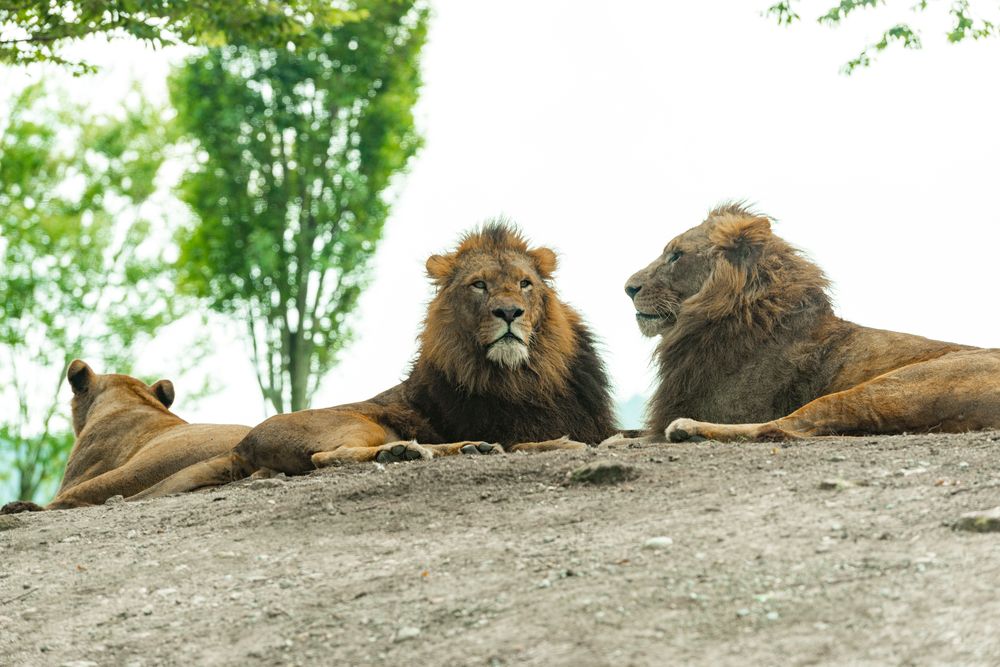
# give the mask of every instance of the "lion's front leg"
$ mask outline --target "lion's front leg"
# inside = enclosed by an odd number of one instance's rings
[[[429,445],[423,445],[428,449],[432,450],[435,456],[472,455],[484,455],[503,454],[505,449],[499,444],[480,441],[459,441],[461,442]]]
[[[318,468],[349,462],[368,462],[389,463],[431,459],[435,455],[431,449],[414,441],[396,441],[376,446],[344,446],[328,451],[321,451],[312,456],[312,463]]]
[[[703,422],[685,418],[681,418],[673,421],[666,429],[665,434],[668,441],[673,442],[679,442],[703,440],[728,441],[751,440],[785,440],[798,438],[798,434],[778,428],[773,422],[754,424],[722,424]]]
[[[25,512],[33,512],[44,511],[46,508],[40,506],[33,502],[27,501],[13,501],[4,505],[0,510],[0,514],[13,514]]]
[[[539,442],[518,443],[510,447],[508,451],[513,452],[519,452],[534,453],[561,450],[583,450],[587,449],[587,445],[583,443],[571,440],[567,435],[561,438]]]

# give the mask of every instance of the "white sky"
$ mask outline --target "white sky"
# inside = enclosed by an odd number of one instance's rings
[[[465,229],[501,212],[517,221],[532,240],[560,251],[559,291],[583,313],[603,342],[619,399],[647,392],[653,379],[648,363],[653,343],[639,335],[623,286],[627,277],[653,259],[670,238],[701,221],[708,208],[725,199],[744,197],[778,219],[777,232],[809,252],[833,279],[839,314],[858,323],[984,346],[1000,346],[1000,315],[996,303],[1000,235],[1000,85],[1000,40],[951,46],[945,43],[946,18],[925,20],[924,51],[893,51],[850,78],[838,73],[841,65],[900,16],[886,10],[859,14],[834,31],[806,21],[786,30],[759,15],[771,0],[674,3],[627,0],[615,2],[438,0],[423,60],[425,85],[416,115],[427,141],[402,186],[356,317],[356,338],[313,402],[316,407],[367,398],[400,380],[415,352],[415,339],[430,291],[422,270],[427,255],[448,249]],[[183,399],[197,378],[175,378],[178,397],[174,410],[191,421],[258,423],[265,413],[237,326],[217,332],[219,352],[204,368],[220,377],[221,392],[192,406]],[[106,69],[100,78],[71,83],[74,93],[98,106],[113,106],[126,93],[129,76],[140,76],[150,94],[161,96],[169,53],[151,53],[124,42],[86,47]],[[183,336],[167,335],[143,351],[139,370],[170,368]],[[834,2],[801,3],[818,12]]]

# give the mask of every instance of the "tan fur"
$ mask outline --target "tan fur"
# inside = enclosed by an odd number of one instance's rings
[[[453,252],[429,257],[426,271],[438,290],[428,309],[418,355],[410,374],[401,384],[360,403],[274,416],[253,429],[235,450],[183,470],[137,497],[152,497],[235,481],[263,467],[299,475],[319,467],[359,461],[398,462],[461,454],[485,454],[577,449],[600,442],[615,432],[608,382],[590,334],[575,311],[561,302],[549,281],[557,265],[555,253],[545,248],[531,249],[512,225],[496,221],[465,237]],[[501,356],[489,352],[508,328],[521,339]]]
[[[102,503],[113,495],[132,496],[191,465],[230,450],[250,431],[249,426],[189,424],[168,409],[174,398],[173,385],[165,379],[149,386],[130,376],[113,374],[97,375],[84,361],[76,360],[69,365],[67,376],[73,390],[72,411],[74,429],[77,437],[69,457],[61,486],[55,498],[45,509],[65,509]],[[5,505],[5,512],[42,509],[30,502]]]
[[[630,278],[625,288],[633,299],[642,332],[661,337],[656,353],[660,384],[650,404],[649,427],[676,441],[697,437],[725,440],[744,438],[776,439],[803,436],[968,430],[1000,428],[1000,350],[981,349],[864,327],[836,318],[826,293],[827,280],[819,268],[771,231],[770,219],[738,205],[728,205],[712,211],[704,222],[670,241],[660,257]]]

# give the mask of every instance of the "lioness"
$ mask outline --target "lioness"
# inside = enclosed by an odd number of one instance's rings
[[[44,509],[65,509],[102,503],[113,495],[132,496],[192,464],[230,450],[250,431],[249,426],[190,424],[168,410],[176,395],[170,380],[161,380],[150,386],[130,376],[114,374],[98,375],[83,361],[75,360],[68,366],[67,377],[74,394],[71,405],[73,426],[76,440],[69,456],[61,486],[55,498]],[[3,513],[43,510],[34,503],[18,501],[4,505]]]
[[[297,475],[342,461],[403,461],[445,455],[584,448],[583,443],[599,443],[615,430],[608,378],[594,347],[593,336],[574,310],[560,301],[550,282],[557,263],[556,255],[548,248],[529,249],[523,237],[508,223],[496,220],[464,238],[454,252],[429,257],[426,270],[438,290],[429,305],[417,358],[408,377],[400,384],[364,402],[278,415],[255,427],[233,451],[186,469],[139,496],[150,497],[221,484],[245,477],[262,467]]]
[[[657,351],[659,386],[651,400],[648,427],[676,442],[698,437],[717,440],[794,438],[804,436],[882,434],[906,432],[959,432],[1000,427],[1000,349],[983,349],[932,340],[913,335],[867,328],[839,319],[833,312],[826,290],[828,283],[820,268],[772,232],[769,219],[738,204],[714,209],[704,222],[670,241],[659,258],[627,280],[626,291],[634,303],[639,329],[647,336],[661,336]]]

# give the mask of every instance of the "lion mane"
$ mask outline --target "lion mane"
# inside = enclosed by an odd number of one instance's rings
[[[694,435],[723,439],[939,430],[958,431],[1000,427],[1000,405],[994,405],[990,387],[1000,386],[1000,353],[901,333],[864,327],[836,317],[827,292],[828,282],[820,268],[787,242],[772,233],[770,219],[742,204],[726,204],[711,211],[704,222],[669,241],[662,255],[630,278],[625,288],[633,301],[641,331],[660,338],[655,354],[659,383],[648,409],[648,427],[678,442]]]
[[[459,440],[473,436],[506,445],[522,441],[568,436],[581,442],[598,443],[613,432],[615,427],[607,373],[596,351],[594,336],[576,311],[561,301],[551,281],[557,265],[556,254],[547,248],[530,249],[525,237],[508,220],[494,220],[465,235],[453,253],[432,256],[427,263],[428,273],[438,290],[428,308],[420,339],[420,349],[410,375],[400,388],[408,403],[428,420],[440,441]],[[461,321],[462,277],[486,265],[499,265],[501,276],[519,261],[533,267],[541,279],[532,287],[538,300],[531,315],[533,324],[525,367],[513,370],[486,359],[469,333],[470,323]]]

